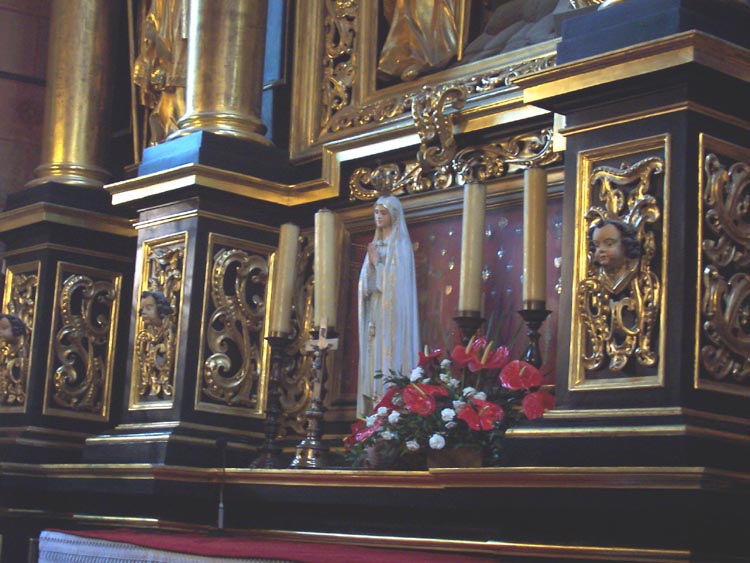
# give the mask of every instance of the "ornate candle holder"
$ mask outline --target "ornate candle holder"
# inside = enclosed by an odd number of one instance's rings
[[[540,368],[542,364],[542,359],[539,344],[540,334],[539,329],[551,312],[545,308],[545,301],[529,301],[524,303],[525,308],[518,312],[526,324],[527,328],[528,346],[521,359],[534,366]]]
[[[285,355],[286,347],[289,343],[289,333],[270,333],[266,339],[270,345],[271,353],[271,366],[268,389],[266,416],[264,427],[265,438],[263,446],[259,450],[260,455],[251,463],[250,467],[258,469],[270,469],[286,467],[281,461],[281,447],[278,443],[277,439],[282,411],[280,400],[281,371]]]
[[[305,437],[296,448],[296,456],[289,467],[293,469],[318,469],[327,467],[328,446],[322,441],[323,420],[326,409],[324,405],[324,400],[326,395],[327,369],[327,358],[328,352],[337,348],[338,342],[335,331],[327,331],[325,327],[311,331],[312,339],[306,343],[306,351],[313,351],[314,357],[312,366],[313,380],[313,390],[311,406],[305,413],[307,420],[307,431]]]
[[[463,345],[466,346],[471,338],[478,330],[485,320],[479,311],[461,311],[459,310],[453,318],[461,333],[461,340]]]

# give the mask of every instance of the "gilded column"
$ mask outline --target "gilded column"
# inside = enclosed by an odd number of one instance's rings
[[[188,42],[186,113],[179,121],[180,131],[172,136],[179,136],[199,130],[247,139],[270,146],[270,141],[263,136],[266,129],[260,118],[267,5],[267,0],[192,0],[190,8],[190,22]]]
[[[91,187],[101,187],[111,176],[103,166],[106,143],[107,116],[110,98],[115,26],[114,18],[120,3],[95,0],[53,0],[51,8],[45,115],[40,165],[35,170],[36,178],[27,185],[32,186],[52,182]]]

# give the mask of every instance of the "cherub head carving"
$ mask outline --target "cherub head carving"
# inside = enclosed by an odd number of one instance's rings
[[[162,292],[156,291],[142,291],[140,301],[140,308],[139,313],[146,327],[161,327],[165,318],[173,313],[172,307],[167,299]]]
[[[17,342],[20,338],[24,336],[26,332],[26,325],[17,315],[0,313],[0,342],[13,343]]]

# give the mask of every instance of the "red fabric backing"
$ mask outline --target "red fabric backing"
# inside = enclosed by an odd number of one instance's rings
[[[53,531],[77,536],[131,544],[161,550],[214,557],[246,558],[250,557],[293,560],[302,563],[497,563],[496,559],[464,555],[418,551],[372,548],[335,544],[258,539],[238,537],[211,537],[192,534],[183,534],[139,531],[127,529],[82,531],[58,530]]]

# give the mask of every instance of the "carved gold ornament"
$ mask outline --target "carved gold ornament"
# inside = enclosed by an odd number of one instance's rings
[[[744,162],[736,162],[727,168],[715,154],[708,154],[705,159],[706,188],[703,194],[704,216],[704,237],[701,250],[705,261],[702,276],[702,295],[701,312],[703,344],[700,349],[700,360],[708,377],[714,381],[742,385],[747,390],[750,383],[750,219],[750,166]]]
[[[138,297],[139,311],[135,341],[134,365],[137,384],[137,397],[155,400],[168,400],[174,395],[174,376],[183,276],[187,235],[182,233],[160,241],[145,242],[143,250],[144,264],[142,291]]]
[[[215,308],[208,321],[207,330],[208,347],[212,353],[204,362],[201,388],[203,395],[219,403],[231,406],[255,406],[257,402],[257,392],[263,365],[262,351],[264,320],[266,307],[265,296],[269,270],[268,263],[264,257],[236,249],[223,249],[214,256],[210,283],[211,299]]]
[[[598,204],[587,211],[585,224],[591,245],[595,244],[596,228],[609,222],[614,245],[619,244],[624,257],[616,270],[607,263],[598,263],[594,250],[589,250],[585,278],[579,283],[576,294],[577,309],[585,332],[585,349],[582,354],[584,369],[591,371],[601,370],[607,365],[612,372],[622,372],[632,359],[640,366],[654,366],[658,363],[654,334],[658,323],[661,298],[661,282],[655,271],[656,267],[654,263],[657,252],[655,227],[661,216],[658,200],[650,193],[652,176],[663,173],[664,161],[653,156],[619,169],[604,166],[594,169],[590,179],[591,191],[598,189]]]
[[[106,411],[106,393],[113,352],[112,325],[116,320],[116,305],[119,298],[119,283],[111,280],[94,280],[89,275],[74,274],[67,277],[60,288],[58,298],[61,327],[54,336],[53,347],[55,359],[60,365],[54,372],[52,401],[56,407],[72,411],[103,415]]]
[[[472,180],[485,181],[500,177],[533,165],[542,166],[560,160],[561,156],[552,150],[552,131],[548,129],[540,131],[518,135],[477,147],[469,147],[459,151],[453,132],[453,113],[448,113],[449,106],[457,110],[463,107],[466,101],[466,90],[460,85],[449,85],[436,90],[426,86],[412,104],[412,115],[420,137],[420,147],[417,154],[417,161],[401,165],[392,163],[374,168],[357,168],[349,180],[350,198],[365,201],[375,199],[383,193],[413,193],[435,189],[443,189]]]
[[[325,131],[332,117],[343,108],[349,106],[351,99],[351,89],[356,77],[357,66],[354,51],[356,35],[355,25],[359,4],[358,0],[326,0],[325,33],[325,54],[323,62],[323,86],[321,128]]]
[[[29,375],[31,340],[39,278],[38,274],[39,262],[21,266],[10,266],[6,274],[6,289],[3,301],[3,310],[17,318],[12,320],[5,317],[13,336],[6,340],[0,338],[0,410],[13,410],[22,409],[26,406]]]

